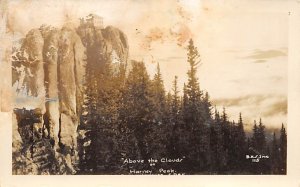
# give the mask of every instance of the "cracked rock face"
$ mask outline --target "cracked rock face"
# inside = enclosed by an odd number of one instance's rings
[[[113,53],[118,57],[120,63],[127,63],[128,55],[128,45],[126,37],[123,32],[118,29],[111,26],[103,28],[100,18],[96,19],[95,15],[90,15],[89,19],[83,20],[78,29],[71,25],[66,25],[60,29],[54,28],[47,26],[42,26],[38,29],[32,29],[22,41],[20,50],[14,50],[12,65],[13,81],[13,85],[18,92],[17,96],[23,99],[16,100],[18,108],[39,108],[42,114],[41,122],[39,122],[42,136],[50,140],[54,150],[60,158],[64,158],[63,162],[70,171],[74,171],[73,167],[77,161],[77,128],[80,122],[81,108],[83,104],[84,92],[86,59],[88,54],[86,50],[92,50],[100,56],[110,60]],[[24,139],[20,133],[20,125],[14,113],[14,130],[13,143],[19,147],[21,143],[25,144]],[[93,61],[88,63],[94,63]],[[39,98],[34,100],[33,98]]]
[[[28,75],[26,80],[28,83],[29,88],[28,88],[31,92],[32,97],[33,96],[43,96],[45,91],[44,82],[44,78],[43,57],[43,53],[44,39],[41,33],[38,29],[32,29],[27,35],[22,46],[22,50],[28,55],[28,60],[26,64],[28,68]],[[35,78],[38,77],[40,78]]]

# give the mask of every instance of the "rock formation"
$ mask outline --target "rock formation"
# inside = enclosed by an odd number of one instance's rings
[[[77,151],[77,128],[80,123],[81,109],[84,99],[85,69],[88,63],[95,63],[95,67],[101,68],[101,60],[98,59],[112,60],[113,53],[117,56],[120,63],[127,63],[128,55],[128,45],[126,37],[120,30],[111,26],[103,28],[102,18],[90,14],[86,19],[81,19],[81,25],[77,28],[71,24],[67,24],[60,29],[55,28],[43,25],[38,29],[32,29],[22,41],[21,48],[12,55],[13,60],[12,64],[13,84],[19,96],[26,97],[34,97],[39,98],[38,103],[33,106],[40,112],[42,116],[38,126],[41,136],[37,142],[28,140],[28,136],[23,135],[24,128],[21,124],[20,119],[21,114],[19,109],[15,109],[13,122],[14,128],[13,150],[16,153],[29,144],[34,144],[40,141],[39,145],[44,145],[49,149],[48,144],[52,146],[53,154],[55,158],[55,163],[59,165],[64,165],[66,172],[55,172],[58,173],[75,173],[78,160]],[[38,163],[33,171],[28,173],[40,174],[39,169],[40,165]],[[22,170],[14,171],[15,174],[27,174],[28,170]],[[28,102],[24,102],[24,111],[30,111],[26,108],[32,108]],[[29,118],[28,125],[35,126],[33,120]],[[27,157],[23,151],[22,158]],[[36,137],[33,133],[31,137]],[[20,104],[16,105],[20,108]],[[58,166],[57,169],[62,168]]]

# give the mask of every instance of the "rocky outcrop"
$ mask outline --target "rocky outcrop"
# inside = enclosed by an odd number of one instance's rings
[[[129,47],[126,35],[119,29],[112,26],[109,26],[104,29],[101,25],[95,25],[91,24],[87,19],[87,21],[81,20],[81,24],[77,30],[78,34],[87,50],[87,54],[89,54],[95,58],[90,60],[92,61],[96,59],[105,59],[112,60],[114,53],[118,57],[118,61],[127,65],[128,58],[129,54]]]
[[[44,81],[44,72],[43,63],[44,65],[43,57],[43,53],[44,39],[41,32],[37,29],[32,29],[27,35],[23,43],[22,47],[22,51],[27,54],[27,61],[25,61],[28,72],[28,76],[26,76],[26,80],[24,80],[28,83],[25,85],[29,86],[28,90],[30,91],[32,96],[38,96],[43,97],[45,92]]]
[[[126,37],[123,32],[116,28],[110,26],[103,28],[102,18],[90,14],[86,19],[82,19],[79,27],[77,28],[70,24],[66,25],[59,29],[48,26],[42,26],[38,29],[31,30],[22,41],[20,50],[14,52],[12,65],[13,77],[13,83],[20,97],[24,98],[40,98],[34,107],[41,111],[42,116],[40,121],[37,126],[40,130],[42,138],[47,139],[51,145],[56,159],[60,165],[64,164],[67,169],[64,169],[70,173],[75,173],[78,160],[77,151],[77,128],[80,123],[81,112],[84,99],[85,69],[88,63],[99,64],[94,67],[101,68],[99,65],[104,60],[108,60],[112,61],[113,54],[118,57],[118,63],[127,63],[128,55],[128,45]],[[19,120],[15,119],[13,124],[18,131],[14,130],[14,144],[19,147],[26,146],[28,137],[21,133],[23,130]],[[30,102],[24,102],[23,107],[25,108],[32,107]],[[50,150],[48,144],[42,143],[40,145],[48,145],[46,150]],[[35,150],[44,149],[40,147]],[[35,124],[31,123],[32,127]]]
[[[59,138],[59,142],[64,148],[66,152],[71,160],[67,159],[69,165],[71,165],[77,161],[77,128],[79,124],[79,117],[81,113],[80,106],[84,103],[82,103],[84,76],[84,69],[85,65],[84,60],[84,48],[79,37],[76,33],[74,29],[67,27],[63,27],[61,31],[59,46],[58,69],[59,83],[58,81],[59,97],[60,115],[59,119],[60,125],[58,137]]]
[[[58,56],[59,42],[59,38],[60,32],[56,29],[52,29],[45,38],[44,53],[44,57],[45,63],[44,67],[45,73],[46,97],[49,100],[45,104],[46,109],[46,113],[44,115],[44,122],[47,129],[47,136],[53,138],[55,142],[59,142],[58,136],[59,130],[59,118],[60,114],[59,109],[59,105],[58,74]]]

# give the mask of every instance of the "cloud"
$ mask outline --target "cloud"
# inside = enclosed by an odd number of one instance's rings
[[[263,113],[264,116],[274,116],[279,114],[283,114],[286,115],[287,113],[287,98],[282,98],[282,100],[275,103],[270,106],[269,106],[268,110]]]
[[[226,107],[226,110],[229,115],[230,119],[238,119],[238,114],[241,112],[243,116],[243,119],[246,125],[245,128],[250,129],[252,128],[253,120],[257,120],[262,119],[264,124],[265,124],[269,127],[279,128],[282,122],[286,122],[287,118],[287,97],[284,95],[268,95],[258,94],[256,95],[246,95],[241,97],[231,98],[221,98],[212,100],[212,104],[216,106],[218,110],[222,110],[222,107]]]
[[[222,98],[213,100],[213,104],[215,105],[222,106],[230,107],[231,106],[241,106],[246,104],[253,103],[257,104],[260,103],[269,97],[268,95],[246,95],[246,96],[235,98]]]
[[[254,63],[262,63],[266,62],[266,59],[269,59],[283,56],[287,56],[287,53],[285,51],[281,50],[258,50],[254,51],[251,55],[244,57],[247,59],[253,59],[255,60]]]
[[[221,98],[212,100],[213,105],[219,106],[232,107],[241,107],[251,105],[254,107],[261,107],[265,108],[263,114],[265,116],[270,116],[281,113],[286,115],[287,111],[287,97],[282,95],[262,95],[256,94],[258,95],[248,95],[240,97],[234,98]]]

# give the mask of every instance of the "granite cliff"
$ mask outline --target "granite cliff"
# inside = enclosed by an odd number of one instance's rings
[[[32,29],[20,43],[20,48],[14,48],[12,58],[12,63],[13,85],[16,91],[16,100],[15,109],[13,115],[13,174],[25,174],[58,173],[63,174],[76,173],[76,166],[78,162],[77,139],[77,128],[80,123],[80,119],[84,99],[85,69],[88,63],[94,63],[96,67],[102,67],[96,64],[101,62],[99,58],[112,61],[116,58],[118,63],[123,63],[127,64],[128,54],[128,46],[127,39],[124,33],[118,29],[111,26],[103,27],[102,18],[92,14],[84,18],[80,19],[80,24],[78,27],[71,24],[66,24],[60,29],[44,25],[37,29]],[[46,158],[52,162],[53,167],[46,169],[42,167],[46,163],[34,162],[34,156],[38,153],[42,150],[50,156]],[[27,127],[31,133],[23,133]]]

